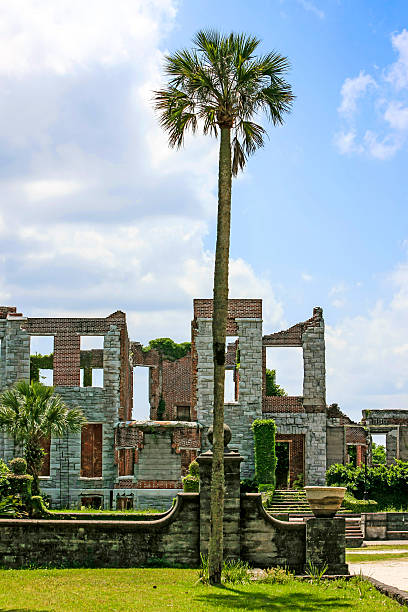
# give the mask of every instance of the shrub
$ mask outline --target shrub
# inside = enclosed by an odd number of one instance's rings
[[[276,456],[275,445],[275,438],[276,426],[274,420],[258,419],[252,423],[252,430],[254,435],[255,467],[255,475],[258,483],[275,485]]]
[[[408,462],[404,462],[397,460],[391,466],[381,465],[366,468],[338,464],[332,465],[327,471],[326,476],[327,484],[337,486],[346,486],[349,493],[353,494],[358,500],[363,498],[365,489],[370,498],[378,503],[378,509],[380,510],[388,506],[401,507],[407,507],[408,503]]]
[[[378,503],[374,500],[357,500],[354,496],[347,492],[346,493],[342,505],[343,508],[349,510],[354,513],[359,513],[376,512],[378,509]]]
[[[189,474],[182,478],[183,487],[183,491],[186,492],[199,492],[199,479],[196,477]]]
[[[289,570],[289,569],[281,567],[273,567],[265,570],[265,576],[261,580],[261,582],[276,584],[284,584],[290,582],[294,580],[294,573]]]
[[[248,478],[240,481],[241,489],[241,493],[253,493],[253,492],[257,493],[258,491],[258,483],[256,479],[257,478]]]
[[[13,474],[18,475],[26,474],[27,472],[27,463],[25,459],[21,457],[14,457],[9,463],[9,467]]]
[[[31,497],[32,484],[33,480],[33,476],[26,474],[18,475],[14,474],[10,474],[8,477],[9,486],[8,484],[8,492],[10,495],[14,495],[20,498],[25,505],[29,504]]]
[[[197,461],[195,460],[191,462],[188,469],[188,473],[192,476],[199,478],[199,465]]]
[[[225,560],[223,563],[221,575],[221,582],[229,584],[245,584],[250,582],[251,576],[248,563],[240,560]],[[204,584],[209,584],[208,571],[208,558],[200,553],[201,563],[198,572],[198,581]]]

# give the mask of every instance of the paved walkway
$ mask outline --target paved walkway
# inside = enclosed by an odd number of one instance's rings
[[[373,562],[369,561],[367,562],[349,563],[349,568],[350,574],[359,574],[360,572],[364,575],[369,576],[383,583],[397,588],[404,591],[408,591],[408,559],[396,559],[394,560],[389,560]]]

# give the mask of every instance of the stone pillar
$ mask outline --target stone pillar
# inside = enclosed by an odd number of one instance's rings
[[[315,566],[322,568],[326,563],[328,566],[326,575],[344,575],[349,573],[348,566],[345,562],[345,518],[313,518],[307,519],[306,526],[306,572],[309,568],[309,562]]]
[[[237,451],[226,451],[224,457],[225,485],[224,512],[224,524],[223,528],[224,540],[224,559],[240,559],[240,464],[243,459]],[[212,460],[213,452],[210,450],[196,457],[200,468],[200,554],[207,556],[210,536],[210,505]]]
[[[302,335],[302,339],[304,366],[303,397],[303,402],[304,406],[322,407],[324,410],[326,406],[325,362],[324,320],[321,308],[317,307],[313,311],[313,325],[308,325]]]

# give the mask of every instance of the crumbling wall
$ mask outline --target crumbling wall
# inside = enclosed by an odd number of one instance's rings
[[[224,421],[230,426],[234,443],[245,460],[242,466],[242,477],[254,476],[254,461],[253,440],[251,425],[254,420],[262,416],[262,300],[228,300],[227,335],[239,336],[240,361],[238,402],[224,404]],[[193,343],[193,381],[196,385],[192,395],[196,400],[197,420],[207,429],[213,422],[213,387],[214,383],[212,338],[212,300],[194,300]],[[203,448],[207,448],[206,436],[203,432]]]

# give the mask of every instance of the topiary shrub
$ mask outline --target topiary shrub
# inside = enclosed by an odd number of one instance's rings
[[[182,479],[184,492],[199,492],[199,486],[200,482],[199,477],[199,463],[195,460],[190,463],[188,470],[188,474]]]
[[[9,467],[12,473],[16,475],[22,475],[27,473],[27,463],[25,459],[21,457],[16,457],[9,461]]]
[[[199,479],[196,477],[189,474],[182,479],[183,485],[183,491],[186,492],[199,492]]]
[[[30,516],[33,518],[40,518],[46,516],[50,513],[47,508],[42,497],[37,495],[31,497],[30,502]]]
[[[31,497],[32,486],[33,478],[31,475],[25,474],[18,475],[16,474],[10,474],[8,477],[9,486],[8,484],[8,493],[11,495],[18,496],[22,501],[24,505],[29,505]]]
[[[276,457],[275,444],[276,425],[274,421],[270,419],[257,419],[252,424],[252,429],[254,436],[255,466],[255,476],[257,481],[260,485],[270,485],[275,486],[275,473],[277,461]]]

